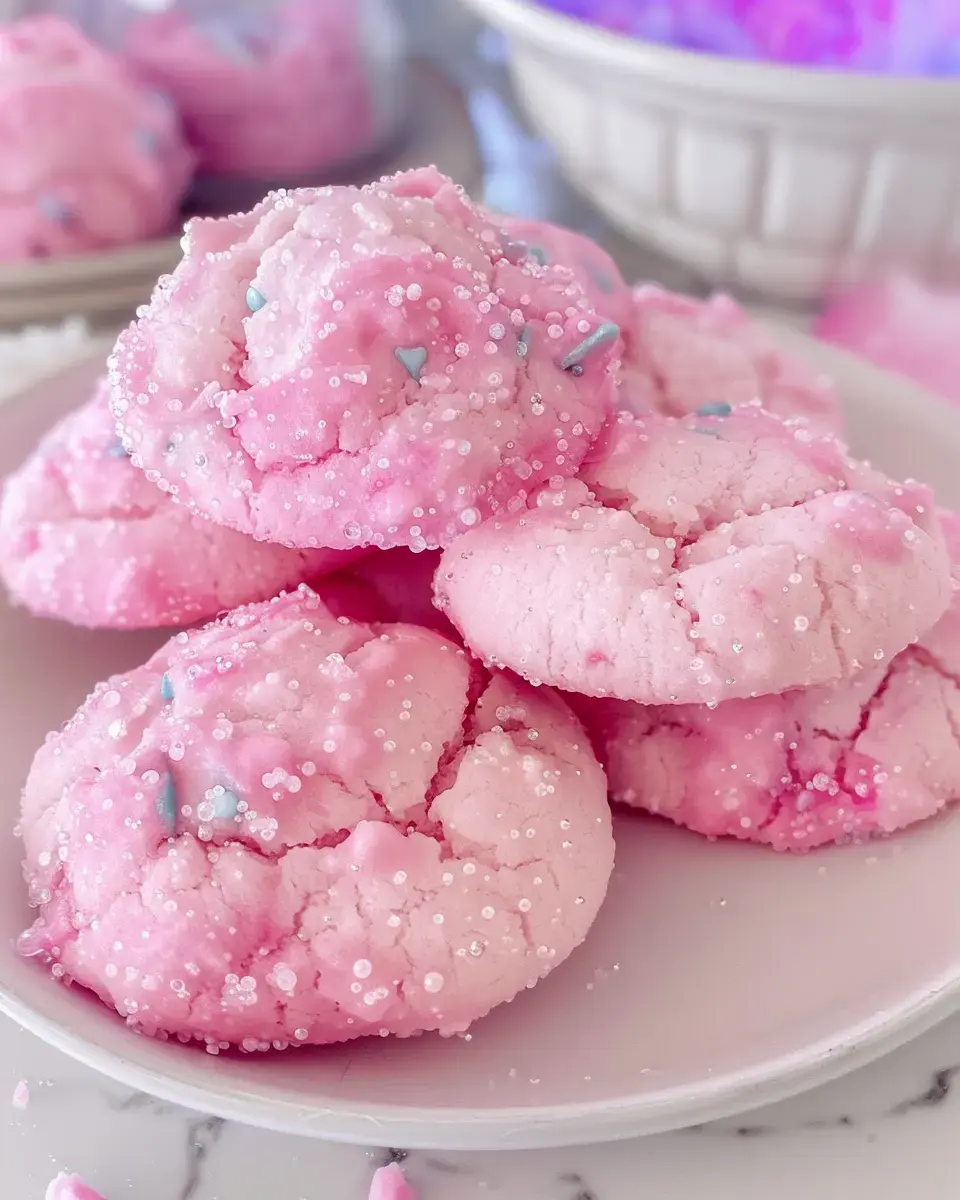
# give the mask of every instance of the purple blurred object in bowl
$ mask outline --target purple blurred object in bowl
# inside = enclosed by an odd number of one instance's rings
[[[698,52],[791,65],[899,75],[960,75],[960,7],[955,0],[540,0],[545,7],[620,34]]]

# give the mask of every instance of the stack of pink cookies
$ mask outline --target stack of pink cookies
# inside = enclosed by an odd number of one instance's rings
[[[366,186],[275,193],[246,215],[190,223],[183,261],[119,340],[109,363],[109,388],[52,434],[7,486],[0,515],[0,565],[13,596],[36,613],[94,625],[186,624],[235,605],[213,624],[180,630],[146,665],[102,684],[37,754],[23,797],[26,882],[39,915],[20,947],[99,995],[142,1032],[257,1052],[364,1035],[453,1034],[550,973],[587,936],[611,878],[615,840],[608,797],[713,835],[733,835],[792,850],[888,832],[933,814],[960,793],[952,564],[960,555],[960,525],[918,484],[899,484],[849,457],[836,437],[841,415],[830,386],[778,352],[730,300],[696,303],[646,287],[632,292],[600,248],[566,231],[495,219],[432,169]]]

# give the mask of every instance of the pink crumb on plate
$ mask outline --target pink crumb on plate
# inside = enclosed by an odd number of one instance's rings
[[[20,1080],[15,1087],[12,1098],[12,1106],[16,1109],[21,1111],[26,1109],[29,1106],[30,1096],[29,1088],[25,1080]]]
[[[102,1196],[87,1185],[77,1175],[61,1172],[48,1186],[45,1196],[45,1200],[105,1200]]]
[[[408,1182],[400,1166],[396,1162],[378,1170],[374,1175],[368,1200],[418,1200],[416,1193]]]
[[[837,296],[828,303],[816,326],[817,336],[855,353],[883,368],[897,372],[950,399],[960,402],[960,344],[956,338],[960,324],[960,292],[938,291],[904,275],[892,275],[884,279],[863,284]]]

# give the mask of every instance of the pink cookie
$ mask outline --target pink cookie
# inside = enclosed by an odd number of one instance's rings
[[[581,286],[597,313],[619,325],[623,331],[629,331],[634,319],[633,293],[622,277],[617,265],[607,252],[591,238],[547,221],[525,220],[509,217],[497,217],[498,222],[510,237],[523,244],[542,265],[556,265],[570,270],[577,284]]]
[[[605,781],[582,728],[559,698],[500,675],[491,680],[460,648],[431,632],[401,625],[373,627],[331,619],[315,594],[303,588],[266,604],[240,609],[200,631],[178,634],[143,667],[100,685],[62,732],[50,735],[35,759],[24,793],[21,825],[30,898],[42,911],[20,948],[52,964],[54,974],[91,988],[141,1031],[254,1050],[432,1030],[452,1035],[551,972],[583,940],[604,897],[614,857]]]
[[[960,327],[960,293],[935,291],[905,276],[892,276],[884,280],[866,283],[832,299],[818,322],[817,334],[889,370],[895,371],[948,398],[960,401],[960,345],[957,334]]]
[[[70,24],[52,16],[39,16],[0,28],[0,261],[68,254],[137,242],[165,233],[176,223],[180,201],[188,183],[192,162],[181,136],[178,120],[170,106],[141,86],[115,57],[87,42]]]
[[[960,796],[960,749],[955,731],[960,727],[960,594],[934,629],[887,664],[872,666],[842,685],[788,692],[782,695],[729,701],[712,710],[698,705],[658,707],[613,700],[581,700],[577,707],[606,766],[612,799],[659,814],[710,837],[729,836],[766,843],[779,850],[805,850],[824,844],[886,834],[929,817]],[[960,586],[960,517],[943,514],[957,585]]]
[[[611,408],[614,384],[606,366],[617,340],[616,326],[599,322],[565,271],[507,257],[498,229],[456,186],[429,168],[361,188],[308,189],[273,195],[247,215],[191,223],[182,264],[158,288],[139,321],[120,337],[112,361],[113,409],[140,465],[190,507],[242,532],[301,546],[435,548],[491,514],[522,509],[538,482],[574,474]]]
[[[942,616],[951,595],[949,563],[928,490],[917,485],[900,486],[846,457],[836,441],[790,427],[753,405],[724,417],[619,419],[576,484],[543,493],[535,511],[487,523],[463,536],[445,551],[436,580],[440,602],[472,648],[486,660],[541,682],[593,696],[611,695],[647,703],[703,703],[775,692],[791,687],[837,682],[898,652]]]
[[[45,1195],[45,1200],[104,1200],[101,1196],[81,1180],[78,1176],[61,1172],[48,1186]]]
[[[383,84],[396,67],[367,52],[361,16],[368,0],[293,0],[283,3],[229,11],[226,5],[193,21],[180,7],[133,21],[123,51],[142,76],[171,96],[183,116],[187,134],[197,153],[201,170],[220,175],[284,182],[371,153],[395,127],[398,108],[395,87],[384,93]],[[389,14],[377,0],[378,37],[381,41]]]
[[[801,361],[778,349],[762,329],[731,298],[719,294],[704,302],[648,285],[634,289],[634,320],[624,325],[626,346],[621,374],[620,404],[639,415],[652,410],[679,417],[695,412],[703,406],[725,405],[736,406],[758,399],[768,411],[783,418],[802,418],[813,431],[840,432],[844,421],[832,383]]]
[[[15,601],[39,616],[59,618],[80,625],[107,627],[146,627],[189,624],[245,602],[269,598],[280,590],[336,569],[351,557],[335,551],[302,551],[260,542],[205,520],[176,504],[132,465],[117,437],[109,409],[107,381],[101,381],[90,401],[51,429],[25,464],[6,481],[0,501],[0,575]]]

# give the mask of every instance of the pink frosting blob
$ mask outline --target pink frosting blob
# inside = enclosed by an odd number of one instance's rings
[[[48,1185],[45,1195],[45,1200],[105,1200],[102,1196],[82,1181],[77,1175],[62,1172]]]
[[[395,1163],[379,1169],[372,1180],[369,1200],[417,1200],[417,1195],[407,1180],[401,1167]]]

